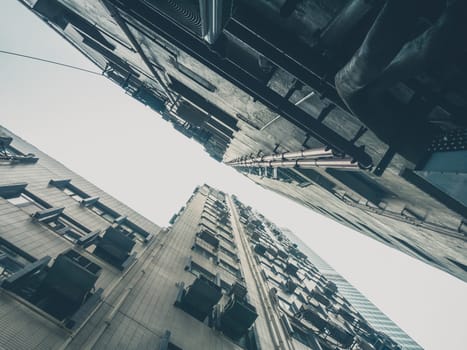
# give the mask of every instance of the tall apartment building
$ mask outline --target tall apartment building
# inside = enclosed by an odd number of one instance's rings
[[[339,291],[365,319],[376,329],[385,333],[400,345],[403,350],[420,350],[423,348],[417,343],[396,324],[342,276],[336,271],[314,251],[306,245],[303,241],[287,228],[280,228],[280,232],[291,240],[307,257],[312,264],[316,266],[323,275],[337,285]],[[273,229],[278,230],[278,228]]]
[[[212,157],[234,167],[262,186],[284,195],[359,232],[467,281],[466,238],[467,231],[466,146],[467,94],[465,84],[465,50],[461,44],[467,31],[465,0],[425,2],[340,0],[327,1],[307,0],[294,1],[238,0],[207,1],[171,0],[19,0],[100,68],[104,75],[120,86],[130,95],[153,109],[183,134],[201,143]]]
[[[295,248],[286,241],[275,240],[266,233],[244,205],[221,192],[206,185],[198,187],[186,204],[171,220],[171,227],[162,229],[7,130],[0,128],[0,348],[11,350],[36,349],[249,349],[304,349],[327,350],[335,349],[394,350],[400,348],[389,337],[371,327],[338,291],[334,283],[329,281]]]

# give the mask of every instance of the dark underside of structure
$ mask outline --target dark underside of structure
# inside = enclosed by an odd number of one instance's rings
[[[466,280],[467,186],[467,89],[464,83],[467,77],[467,2],[460,0],[277,0],[273,1],[251,0],[20,0],[103,70],[104,75],[125,89],[127,93],[153,109],[185,135],[201,143],[212,157],[235,167],[254,181],[380,241]]]

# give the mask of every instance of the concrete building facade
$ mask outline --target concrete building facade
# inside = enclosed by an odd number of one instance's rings
[[[290,198],[357,231],[467,281],[466,238],[467,231],[466,172],[466,133],[467,93],[465,89],[465,47],[454,43],[465,41],[467,9],[463,0],[426,2],[338,0],[329,1],[305,0],[300,1],[230,0],[217,1],[85,0],[19,0],[99,67],[104,75],[120,86],[130,95],[153,109],[183,134],[201,143],[212,157],[233,166],[258,184]]]
[[[371,327],[325,277],[297,251],[288,245],[281,246],[261,230],[260,224],[239,201],[207,185],[199,186],[183,208],[173,217],[169,228],[161,228],[123,204],[6,129],[1,128],[0,207],[0,348],[9,350],[40,349],[311,349],[395,350],[400,348],[389,337]]]

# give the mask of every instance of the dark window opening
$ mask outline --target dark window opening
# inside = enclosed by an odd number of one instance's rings
[[[32,193],[26,190],[24,185],[21,190],[21,192],[11,193],[7,201],[9,202],[30,215],[36,220],[64,238],[74,243],[82,237],[91,232],[88,228],[78,222],[67,215],[63,213],[64,208],[54,208],[48,203]]]
[[[217,256],[196,242],[195,243],[192,247],[192,250],[202,256],[209,260],[216,261],[217,261]]]
[[[99,202],[97,202],[91,207],[90,208],[93,212],[100,216],[107,221],[111,223],[113,223],[116,219],[120,217],[120,215],[116,212]]]
[[[73,243],[77,243],[78,240],[86,235],[92,231],[83,225],[79,223],[67,215],[63,213],[63,208],[53,208],[40,211],[33,214],[33,217],[59,235]]]
[[[69,188],[64,188],[63,191],[64,193],[73,199],[78,202],[80,202],[84,199],[87,198],[83,196],[70,190]]]
[[[113,223],[117,219],[121,217],[121,215],[99,201],[99,197],[92,197],[78,188],[72,184],[70,179],[63,180],[51,180],[49,184],[58,188],[73,199],[79,202],[82,206],[87,207],[92,211],[107,221]],[[145,232],[134,224],[126,220],[127,226],[134,230]],[[144,232],[142,235],[144,236]]]
[[[237,255],[233,252],[221,245],[220,246],[220,251],[222,252],[231,258],[236,261],[239,259]]]
[[[217,225],[217,219],[213,217],[208,216],[206,213],[203,213],[201,216],[201,221],[207,221],[208,223],[208,225],[216,227]]]
[[[18,248],[5,240],[0,238],[0,282],[5,279],[9,277],[26,266],[28,264],[37,260],[28,254],[23,252]]]
[[[19,208],[24,209],[22,210],[29,212],[31,215],[31,211],[42,210],[47,208],[49,208],[42,205],[38,202],[31,196],[28,194],[30,193],[25,191],[22,193],[17,197],[8,198],[7,201]]]
[[[235,243],[231,240],[221,234],[220,234],[216,237],[222,240],[223,242],[227,243],[230,247],[234,248],[235,247]]]
[[[203,240],[210,245],[215,249],[218,249],[219,247],[219,241],[218,237],[217,237],[211,233],[205,230],[201,230],[196,236]]]
[[[78,188],[72,184],[70,179],[66,179],[62,180],[50,180],[49,184],[61,190],[67,195],[71,197],[73,199],[79,202],[80,202],[85,199],[90,197],[88,194],[82,191]]]
[[[126,218],[119,224],[119,228],[131,235],[135,236],[136,238],[137,239],[143,243],[146,243],[151,240],[152,236],[153,235],[149,233],[142,228],[131,221],[127,218]]]
[[[192,263],[188,266],[188,271],[198,277],[203,276],[209,280],[211,281],[215,281],[216,277],[216,275],[209,271],[205,269],[199,265],[194,262],[190,262]]]
[[[242,277],[241,276],[240,270],[237,268],[231,265],[222,259],[219,259],[219,266],[221,267],[228,272],[238,278]]]

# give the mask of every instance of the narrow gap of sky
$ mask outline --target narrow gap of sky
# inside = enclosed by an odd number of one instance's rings
[[[467,343],[465,328],[467,321],[467,285],[459,280],[366,237],[256,185],[229,167],[219,164],[207,156],[200,145],[180,134],[153,112],[125,94],[121,88],[102,77],[8,56],[0,55],[0,123],[67,166],[158,224],[164,225],[185,202],[197,185],[207,183],[224,191],[238,195],[241,200],[257,209],[278,225],[290,228],[311,247],[426,349],[463,349]],[[0,49],[15,51],[59,61],[89,69],[97,70],[70,45],[14,0],[4,0],[0,6]]]

